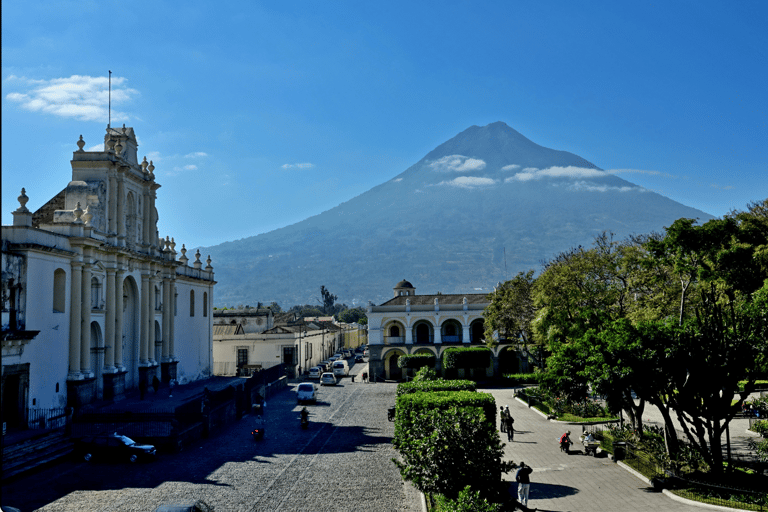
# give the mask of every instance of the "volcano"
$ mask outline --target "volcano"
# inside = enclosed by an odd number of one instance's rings
[[[539,146],[503,122],[496,122],[483,127],[473,126],[446,141],[401,174],[332,209],[292,225],[263,234],[202,249],[202,254],[210,254],[216,263],[216,306],[278,302],[284,309],[295,304],[315,304],[322,284],[347,305],[364,305],[369,300],[378,303],[390,298],[393,285],[404,278],[415,284],[420,293],[487,293],[498,283],[514,276],[518,271],[539,270],[543,262],[572,247],[587,246],[603,231],[612,232],[618,240],[632,234],[659,232],[681,216],[707,221],[713,216],[681,204],[611,174],[575,154]]]

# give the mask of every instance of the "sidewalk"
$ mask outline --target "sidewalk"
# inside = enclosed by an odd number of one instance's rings
[[[506,442],[507,434],[500,434],[505,445],[505,460],[512,460],[517,464],[522,461],[533,468],[529,507],[542,511],[599,512],[675,511],[690,512],[700,512],[706,508],[677,502],[663,494],[654,491],[644,482],[607,458],[597,458],[584,456],[579,453],[566,454],[561,452],[558,443],[558,438],[567,429],[572,430],[572,438],[576,439],[581,432],[580,426],[565,426],[547,420],[519,401],[514,399],[512,389],[490,389],[479,391],[490,392],[495,398],[497,406],[508,405],[513,418],[515,431],[514,441]],[[514,481],[514,470],[503,478],[509,481]],[[582,447],[577,441],[573,448],[578,450]]]

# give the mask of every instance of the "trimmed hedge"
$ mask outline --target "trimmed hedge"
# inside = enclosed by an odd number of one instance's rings
[[[423,367],[430,367],[434,368],[436,359],[435,354],[413,354],[409,355],[403,355],[398,358],[397,364],[399,368],[404,368],[419,369]]]
[[[486,347],[451,347],[444,352],[443,359],[443,369],[474,368],[487,368],[491,365],[492,353],[490,349]]]
[[[478,407],[482,409],[488,422],[495,427],[496,423],[496,405],[494,397],[489,393],[461,390],[463,391],[436,391],[407,393],[397,396],[397,409],[395,431],[396,436],[399,430],[404,429],[408,432],[413,421],[424,411],[439,409],[444,410],[454,407]]]
[[[476,391],[476,383],[469,380],[434,380],[432,381],[417,381],[398,384],[396,393],[397,397],[410,393],[425,392],[448,391]]]

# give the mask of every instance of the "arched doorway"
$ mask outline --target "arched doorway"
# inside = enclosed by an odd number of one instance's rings
[[[405,342],[404,330],[400,323],[396,322],[391,322],[385,329],[384,344],[396,344]]]
[[[160,362],[162,358],[162,347],[163,343],[160,323],[155,319],[154,326],[154,337],[155,341],[154,358],[155,362]]]
[[[90,354],[91,370],[95,376],[96,398],[100,400],[103,398],[104,385],[103,378],[104,356],[104,345],[100,326],[97,321],[92,321],[90,327]]]
[[[478,344],[484,343],[484,323],[483,319],[477,319],[472,322],[470,328],[470,337],[471,343]]]
[[[414,327],[414,331],[413,335],[415,343],[433,343],[433,338],[431,325],[425,321],[419,321]]]
[[[519,373],[519,359],[517,350],[513,347],[505,347],[500,350],[498,357],[499,363],[499,373],[501,376],[509,374]]]
[[[388,380],[398,380],[402,379],[402,369],[398,365],[398,361],[400,357],[403,353],[398,350],[387,353],[386,364],[386,372]]]
[[[457,321],[453,319],[449,319],[442,324],[441,331],[441,338],[443,343],[462,343],[463,331],[461,324]]]
[[[138,357],[139,337],[140,333],[139,326],[139,299],[138,288],[133,277],[129,276],[123,281],[123,321],[122,344],[122,363],[126,370],[125,381],[125,389],[134,389],[138,384]]]

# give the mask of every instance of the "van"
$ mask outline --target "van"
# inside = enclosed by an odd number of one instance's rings
[[[332,367],[334,375],[343,377],[348,376],[349,372],[349,368],[348,363],[344,360],[338,360],[334,362]]]

